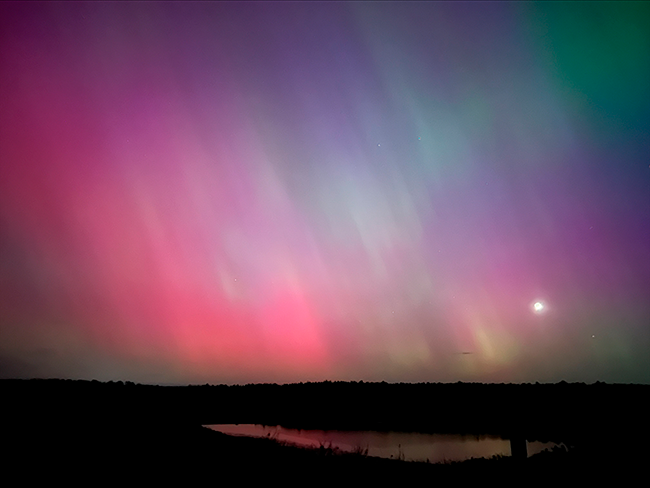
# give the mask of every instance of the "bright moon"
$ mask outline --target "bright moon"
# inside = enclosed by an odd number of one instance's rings
[[[540,313],[544,311],[545,307],[545,306],[542,302],[538,301],[533,304],[533,309],[535,313]]]

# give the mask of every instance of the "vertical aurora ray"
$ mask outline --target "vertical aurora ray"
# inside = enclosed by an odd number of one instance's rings
[[[0,376],[58,376],[162,382],[297,381],[331,379],[406,381],[647,381],[650,311],[650,196],[648,155],[650,14],[646,3],[376,3],[139,3],[3,4],[0,8],[0,304]],[[544,314],[531,309],[536,300],[545,303]]]

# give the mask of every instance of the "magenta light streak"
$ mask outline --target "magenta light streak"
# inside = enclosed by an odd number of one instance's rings
[[[564,11],[511,4],[489,4],[100,3],[9,3],[0,7],[0,148],[0,377],[57,376],[161,382],[301,381],[331,379],[406,381],[647,381],[650,310],[650,203],[646,124],[625,108],[619,89],[634,80],[624,73],[608,99],[611,116],[585,107],[563,69],[557,39]],[[646,60],[648,53],[622,34],[611,34],[633,59]],[[630,12],[631,29],[649,14]]]

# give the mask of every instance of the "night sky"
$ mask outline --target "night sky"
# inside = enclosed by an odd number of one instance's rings
[[[164,384],[279,382],[338,380],[405,382],[650,382],[650,3],[364,2],[141,2],[0,2],[0,378],[60,377]]]

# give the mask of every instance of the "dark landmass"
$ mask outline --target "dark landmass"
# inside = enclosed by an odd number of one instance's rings
[[[117,382],[55,380],[0,380],[2,419],[3,473],[17,472],[23,481],[61,478],[81,483],[105,478],[141,477],[149,481],[174,478],[198,482],[207,476],[223,482],[228,477],[241,481],[269,482],[278,478],[285,484],[351,480],[383,482],[392,477],[398,482],[423,476],[453,480],[497,476],[503,479],[584,483],[585,479],[601,480],[607,473],[620,480],[634,475],[647,461],[650,426],[647,416],[650,385],[572,384],[405,384],[334,382],[282,385],[208,386],[156,386]],[[358,454],[341,455],[329,449],[309,449],[283,445],[272,440],[228,436],[201,426],[222,423],[264,424],[306,429],[371,430],[503,435],[507,438],[562,442],[571,448],[538,454],[525,460],[503,458],[439,465],[373,458]]]

